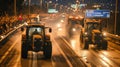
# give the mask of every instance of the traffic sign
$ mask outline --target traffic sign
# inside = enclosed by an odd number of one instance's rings
[[[59,12],[55,9],[48,9],[48,13],[57,13]]]
[[[86,10],[85,17],[86,18],[110,18],[110,11],[108,10]]]

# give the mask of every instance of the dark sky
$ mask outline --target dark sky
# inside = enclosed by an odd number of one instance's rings
[[[99,4],[104,3],[106,7],[105,8],[109,6],[109,8],[112,8],[110,5],[111,4],[113,4],[113,10],[114,9],[116,1],[117,0],[79,0],[80,2],[81,3],[86,3],[91,4],[98,3]],[[67,5],[71,3],[75,3],[76,0],[58,0],[57,3],[60,4]],[[55,0],[43,0],[46,1],[51,1],[55,3],[57,1]],[[119,1],[118,4],[119,4],[118,7],[120,11],[120,0],[118,0]],[[83,2],[83,1],[84,1],[85,2]]]
[[[77,0],[81,2],[84,1],[86,3],[115,3],[116,0]],[[58,0],[59,3],[65,3],[63,2],[70,3],[68,2],[72,3],[75,3],[76,0]],[[57,0],[43,0],[46,1],[51,1],[55,2]]]

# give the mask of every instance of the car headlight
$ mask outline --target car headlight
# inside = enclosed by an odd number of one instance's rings
[[[61,20],[61,22],[64,22],[64,20]]]
[[[61,27],[60,23],[59,25],[58,23],[57,27]]]
[[[61,29],[63,28],[58,28],[59,31],[63,30]]]
[[[76,31],[75,27],[74,29],[73,27],[72,31]]]

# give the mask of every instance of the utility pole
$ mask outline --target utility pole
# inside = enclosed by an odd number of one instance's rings
[[[14,0],[14,14],[16,17],[16,0]]]
[[[117,23],[117,19],[118,7],[118,0],[116,0],[115,12],[115,19],[114,30],[114,34],[116,34],[116,29],[117,25],[116,27]]]
[[[31,0],[29,0],[28,6],[29,16],[30,14],[30,6]]]
[[[43,2],[44,1],[40,0],[40,7],[42,10],[42,6]]]

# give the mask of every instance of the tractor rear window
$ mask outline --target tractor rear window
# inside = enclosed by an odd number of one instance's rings
[[[28,30],[29,36],[32,36],[34,34],[41,34],[42,36],[43,32],[43,29],[39,27],[33,27],[29,28],[29,32]]]

